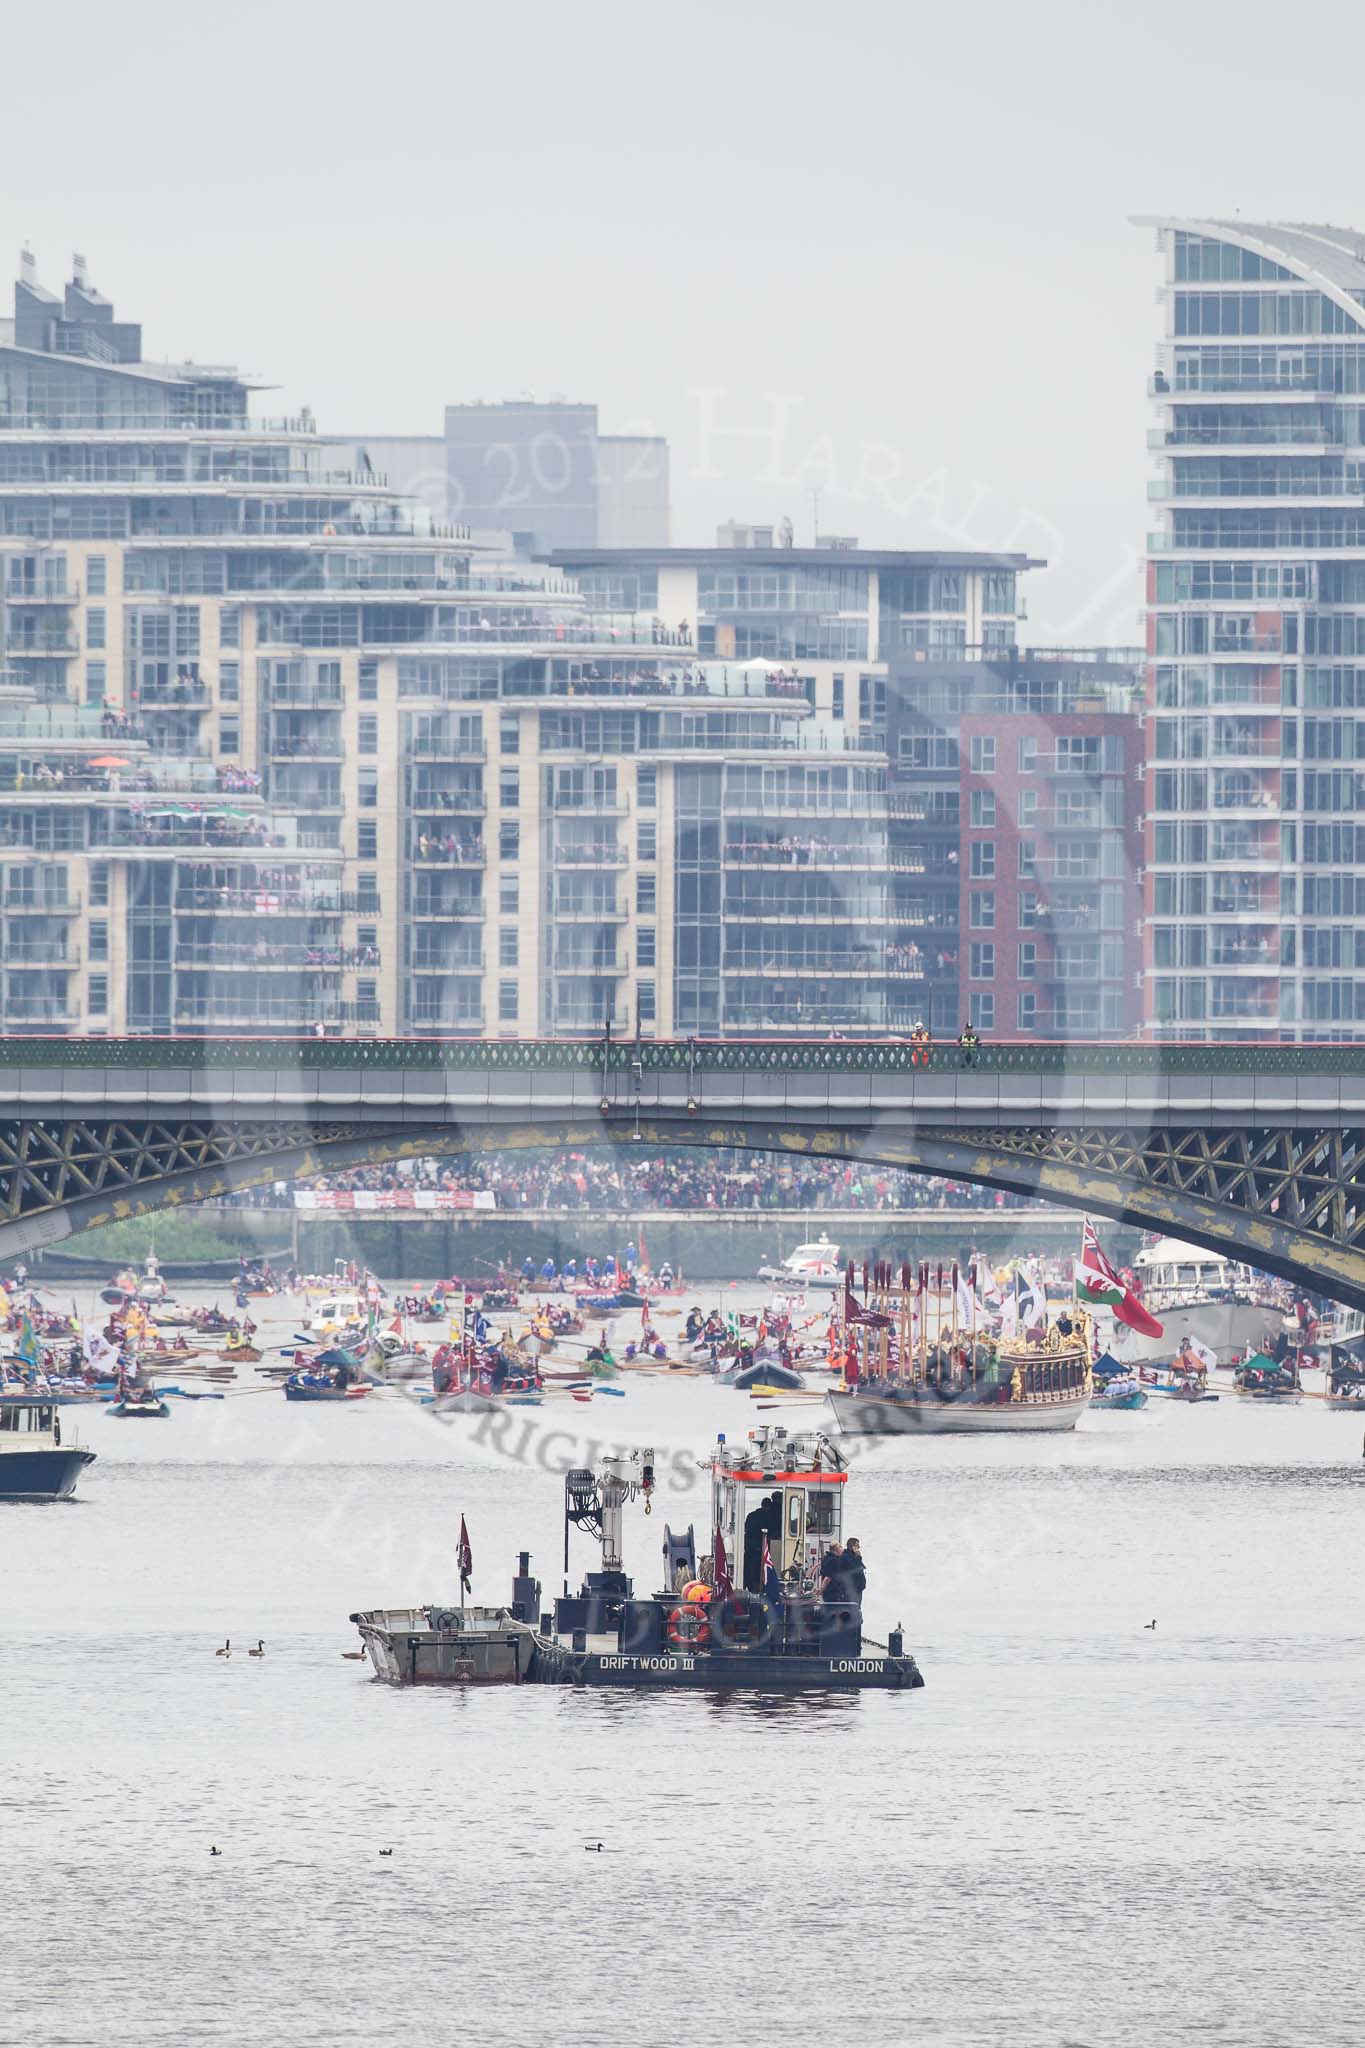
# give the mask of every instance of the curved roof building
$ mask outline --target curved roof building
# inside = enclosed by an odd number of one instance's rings
[[[1148,488],[1158,515],[1148,559],[1149,734],[1146,799],[1146,1011],[1151,1031],[1165,1038],[1336,1039],[1365,1036],[1365,877],[1365,234],[1330,225],[1173,218],[1154,221],[1163,264],[1164,334],[1151,387],[1159,421],[1150,434],[1159,473]]]

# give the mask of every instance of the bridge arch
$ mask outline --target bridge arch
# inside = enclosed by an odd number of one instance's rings
[[[896,1122],[825,1126],[741,1116],[720,1123],[712,1117],[634,1116],[613,1104],[609,1116],[566,1115],[467,1127],[442,1121],[386,1126],[245,1125],[235,1128],[153,1124],[26,1125],[0,1165],[0,1261],[107,1223],[188,1206],[274,1179],[321,1174],[361,1163],[543,1148],[740,1147],[796,1158],[855,1161],[996,1187],[1188,1241],[1365,1309],[1365,1252],[1355,1234],[1365,1226],[1347,1190],[1355,1168],[1350,1133],[1243,1132],[1232,1149],[1202,1137],[1202,1157],[1189,1153],[1195,1139],[1170,1133],[1163,1149],[1145,1156],[1132,1134],[1094,1129],[943,1129]],[[1293,1180],[1319,1164],[1317,1205],[1296,1197],[1297,1218],[1235,1201],[1237,1193]]]

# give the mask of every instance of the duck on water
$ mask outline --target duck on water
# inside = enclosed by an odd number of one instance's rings
[[[352,1614],[375,1673],[393,1683],[541,1683],[654,1689],[791,1691],[918,1688],[924,1681],[898,1627],[883,1644],[864,1636],[861,1609],[862,1569],[841,1554],[848,1473],[838,1447],[822,1435],[792,1435],[782,1428],[762,1427],[737,1444],[719,1436],[707,1465],[711,1475],[711,1546],[699,1556],[695,1531],[664,1531],[662,1586],[640,1595],[622,1567],[622,1511],[637,1498],[649,1512],[655,1485],[653,1453],[647,1449],[605,1458],[597,1471],[571,1470],[565,1477],[563,1592],[547,1612],[527,1552],[521,1552],[509,1605],[494,1608],[440,1605]],[[577,1593],[569,1592],[570,1538],[578,1530],[599,1546],[598,1568],[585,1573]]]

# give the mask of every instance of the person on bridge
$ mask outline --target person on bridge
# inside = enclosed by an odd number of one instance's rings
[[[958,1044],[961,1055],[961,1062],[964,1067],[975,1067],[976,1057],[980,1042],[978,1034],[971,1025],[967,1023],[959,1035]]]
[[[912,1028],[910,1035],[911,1047],[911,1066],[928,1065],[931,1041],[929,1030],[922,1020],[918,1020]]]

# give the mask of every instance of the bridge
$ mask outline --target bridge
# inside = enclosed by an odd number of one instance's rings
[[[808,1157],[854,1159],[1001,1187],[1184,1238],[1364,1308],[1365,1304],[1365,1046],[992,1045],[965,1065],[959,1051],[851,1041],[624,1042],[604,1040],[548,1042],[0,1040],[0,1260],[64,1239],[74,1231],[170,1206],[217,1198],[239,1187],[376,1160],[491,1149],[622,1144],[740,1146]]]

